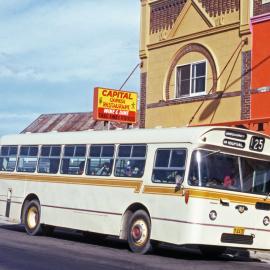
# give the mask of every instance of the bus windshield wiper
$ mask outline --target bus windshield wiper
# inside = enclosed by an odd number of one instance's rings
[[[213,155],[217,154],[221,152],[222,151],[219,150],[215,151],[205,155],[204,157],[203,155],[203,158]]]

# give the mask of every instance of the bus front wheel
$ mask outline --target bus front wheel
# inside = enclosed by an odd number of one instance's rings
[[[129,220],[127,238],[129,247],[132,252],[142,254],[144,254],[151,250],[150,238],[151,226],[150,219],[148,215],[145,211],[141,210],[137,210],[139,211],[134,212]]]
[[[40,212],[41,214],[40,206],[39,202],[36,200],[32,200],[25,204],[23,215],[24,225],[24,226],[27,233],[28,234],[32,236],[40,234],[42,228],[40,222]]]

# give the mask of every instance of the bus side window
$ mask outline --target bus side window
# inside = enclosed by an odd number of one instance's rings
[[[118,151],[118,155],[116,161],[116,165],[114,175],[120,177],[125,177],[140,178],[143,176],[145,167],[146,155],[146,145],[120,145]]]
[[[59,145],[49,146],[51,145],[45,145],[47,146],[42,146],[41,151],[41,152],[38,164],[38,173],[42,173],[55,174],[58,172],[60,161],[61,150],[61,146]]]
[[[87,167],[86,174],[88,175],[109,176],[111,175],[114,161],[114,145],[91,145],[90,150],[89,157],[87,161]]]
[[[16,162],[17,158],[18,146],[3,146],[1,147],[0,156],[0,171],[7,171],[11,172],[15,170]]]
[[[184,149],[158,149],[156,152],[155,162],[152,175],[152,182],[156,183],[175,184],[178,178],[182,179],[184,178],[186,159],[186,150]]]
[[[82,175],[84,171],[85,160],[86,150],[86,145],[66,145],[64,148],[64,155],[62,159],[61,168],[61,174],[63,174]]]
[[[32,173],[36,171],[37,162],[38,158],[38,146],[21,146],[20,148],[20,152],[18,160],[17,171],[20,172],[25,172]]]

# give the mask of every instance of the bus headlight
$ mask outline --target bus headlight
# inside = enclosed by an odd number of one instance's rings
[[[212,210],[209,214],[209,216],[210,220],[214,221],[217,217],[217,212],[214,210]]]
[[[263,220],[263,224],[266,226],[268,226],[270,222],[270,218],[267,216],[265,216]]]

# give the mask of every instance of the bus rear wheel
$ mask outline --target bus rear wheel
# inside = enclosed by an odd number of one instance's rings
[[[40,213],[41,215],[40,205],[38,201],[36,200],[32,200],[27,203],[26,204],[24,208],[23,215],[24,226],[27,233],[28,234],[32,236],[40,234],[42,229],[40,222]]]
[[[142,210],[137,210],[139,211],[134,212],[131,217],[129,221],[128,227],[127,238],[129,247],[132,252],[140,254],[144,254],[150,251],[151,247],[150,240],[151,225],[149,216],[146,212]]]

